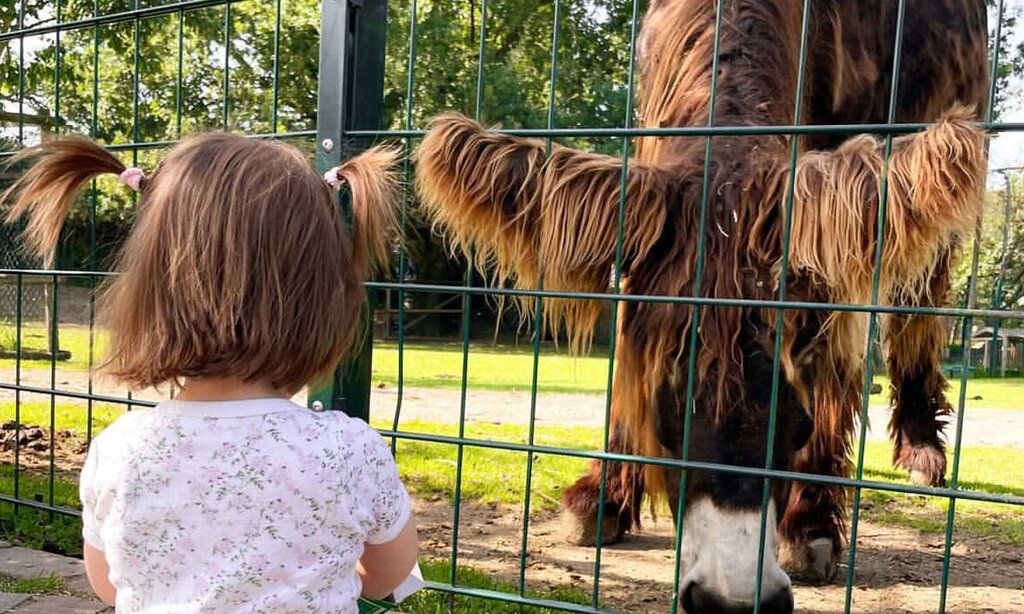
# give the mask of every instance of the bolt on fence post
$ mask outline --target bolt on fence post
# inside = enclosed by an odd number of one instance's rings
[[[387,19],[387,0],[322,0],[321,5],[321,28],[316,163],[318,170],[325,171],[365,148],[369,143],[368,139],[346,138],[345,133],[352,128],[379,128],[383,103],[384,61]],[[337,367],[329,378],[310,388],[307,404],[329,410],[342,410],[351,415],[368,421],[371,380],[374,292],[368,288],[368,301],[361,315],[359,341],[353,351]],[[347,197],[343,195],[343,204],[347,205]]]

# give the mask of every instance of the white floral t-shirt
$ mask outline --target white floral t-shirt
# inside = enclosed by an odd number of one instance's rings
[[[410,517],[410,502],[385,441],[364,423],[338,412],[316,413],[282,398],[223,402],[166,402],[151,410],[136,410],[122,416],[93,441],[81,477],[84,540],[105,554],[120,613],[356,613],[361,584],[355,569],[365,543],[381,544],[395,539]]]

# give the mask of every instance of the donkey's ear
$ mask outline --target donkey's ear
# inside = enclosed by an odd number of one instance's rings
[[[616,253],[622,183],[626,188],[622,238],[623,266],[646,257],[662,234],[671,207],[678,206],[677,173],[631,160],[625,173],[620,158],[578,151],[537,140],[510,136],[489,131],[476,122],[459,115],[445,115],[434,120],[417,153],[417,187],[423,205],[437,226],[444,228],[454,245],[471,255],[481,269],[494,270],[498,282],[510,280],[523,289],[535,289],[542,277],[545,290],[606,293]],[[600,317],[600,300],[548,299],[543,311],[549,327],[555,331],[565,325],[573,349],[584,350]],[[519,304],[529,309],[532,299]]]
[[[884,214],[878,298],[916,305],[927,298],[932,274],[961,236],[973,230],[980,215],[985,174],[985,134],[974,125],[972,110],[957,107],[925,132],[895,139],[887,162],[885,142],[869,136],[855,136],[835,150],[805,152],[792,170],[784,158],[768,159],[763,166],[765,198],[751,235],[751,248],[764,257],[782,254],[782,213],[792,172],[793,198],[788,262],[791,272],[810,280],[825,291],[829,303],[862,305],[872,302],[879,217]],[[830,344],[825,360],[850,365],[863,361],[867,320],[855,312],[835,312],[825,321],[822,334]]]
[[[975,127],[971,110],[958,108],[923,133],[895,139],[888,164],[883,141],[867,136],[854,137],[834,151],[804,153],[795,167],[795,185],[789,262],[792,269],[810,276],[830,288],[835,302],[865,303],[871,300],[879,215],[884,214],[880,297],[900,296],[913,300],[925,291],[935,265],[957,237],[972,231],[980,214],[985,174],[985,134]],[[884,210],[881,195],[884,187],[886,194]]]

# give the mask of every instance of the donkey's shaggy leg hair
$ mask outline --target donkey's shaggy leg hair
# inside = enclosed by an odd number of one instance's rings
[[[639,514],[644,492],[644,474],[642,466],[612,462],[607,464],[602,537],[602,545],[620,542],[629,530],[639,525]],[[582,546],[595,546],[597,539],[598,513],[600,501],[600,483],[602,470],[601,461],[593,461],[588,472],[563,493],[563,506],[565,511],[566,537],[571,544]],[[609,453],[629,453],[623,447],[621,440],[613,434],[609,442]]]
[[[846,491],[841,487],[795,482],[791,486],[788,504],[779,527],[781,542],[779,561],[792,578],[814,583],[831,581],[836,572],[845,541]],[[836,476],[849,476],[853,472],[850,445],[855,426],[855,417],[861,396],[860,390],[863,374],[862,366],[837,364],[834,371],[819,375],[813,385],[815,429],[808,444],[798,452],[792,470],[802,473]]]
[[[810,583],[828,583],[834,578],[843,549],[846,494],[842,488],[801,482],[791,484],[788,504],[780,528],[781,542],[779,556],[780,563],[792,579]],[[845,456],[828,458],[816,456],[810,449],[806,449],[799,455],[793,470],[805,473],[845,476],[850,474],[852,466]]]
[[[546,142],[486,132],[481,125],[458,114],[436,118],[418,150],[417,183],[425,207],[437,225],[445,227],[457,248],[474,248],[476,263],[483,270],[493,265],[498,281],[512,279],[519,287],[534,289],[542,275],[545,289],[598,293],[606,292],[615,259],[623,160],[554,146],[549,154]],[[678,173],[637,161],[629,161],[623,241],[623,266],[645,257],[661,235],[671,206],[678,204]],[[596,301],[558,300],[546,302],[545,317],[552,330],[564,321],[575,348],[585,347],[599,318],[601,305]]]
[[[953,411],[945,395],[948,385],[940,369],[940,351],[945,342],[945,331],[940,318],[932,316],[891,314],[885,320],[885,341],[891,389],[892,416],[889,425],[889,431],[894,443],[893,464],[908,470],[913,483],[926,486],[938,486],[944,484],[946,460],[943,432],[946,423],[944,419]],[[930,304],[943,301],[949,290],[950,261],[948,252],[939,262],[933,275],[925,301]]]

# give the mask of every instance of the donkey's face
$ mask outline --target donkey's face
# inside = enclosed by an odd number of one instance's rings
[[[682,522],[680,593],[684,609],[691,614],[749,612],[753,609],[761,533],[761,516],[765,513],[761,613],[792,613],[793,603],[789,579],[777,562],[777,526],[786,505],[787,483],[771,482],[767,508],[763,510],[764,479],[738,473],[690,470],[686,475],[685,510],[680,520],[671,479],[668,494],[677,522]],[[743,354],[743,374],[731,381],[742,382],[743,395],[727,394],[730,399],[741,399],[737,404],[722,408],[716,403],[719,392],[713,380],[701,385],[695,399],[688,458],[692,460],[744,468],[765,468],[768,454],[773,365],[772,350],[765,324],[747,322],[751,329],[740,334],[740,350]],[[801,401],[796,385],[780,372],[771,467],[788,471],[797,452],[808,442],[813,426],[807,410],[807,400]],[[678,458],[682,451],[683,411],[686,396],[685,365],[680,365],[683,375],[663,384],[655,400],[662,445]]]

